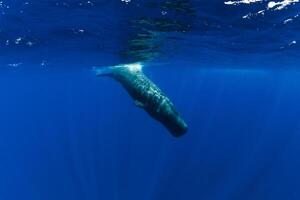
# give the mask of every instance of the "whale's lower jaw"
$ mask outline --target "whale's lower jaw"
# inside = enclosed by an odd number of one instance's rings
[[[162,123],[169,131],[173,136],[178,137],[182,136],[183,135],[187,132],[188,128],[188,127],[184,120],[182,119],[172,103],[168,98],[161,93],[160,92],[161,98],[160,96],[159,101],[149,103],[145,106],[143,107],[146,112],[153,118]],[[149,99],[155,99],[150,96]],[[155,97],[158,94],[154,94]]]
[[[129,94],[135,101],[136,105],[143,109],[151,116],[155,119],[163,124],[169,131],[173,136],[178,137],[183,135],[187,132],[188,126],[180,116],[176,110],[173,104],[153,82],[143,73],[141,69],[135,68],[139,65],[134,64],[134,65],[129,64],[122,67],[121,68],[119,64],[117,68],[111,68],[109,76],[118,81],[126,90]]]
[[[184,120],[179,116],[175,114],[171,114],[175,116],[169,116],[162,118],[162,115],[158,114],[159,115],[153,115],[148,112],[153,118],[161,122],[168,130],[174,137],[179,137],[183,135],[187,132],[188,128],[188,127]]]

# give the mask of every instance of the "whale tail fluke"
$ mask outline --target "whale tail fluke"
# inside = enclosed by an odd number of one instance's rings
[[[117,66],[110,66],[106,67],[93,67],[93,72],[95,72],[96,76],[108,76],[112,75],[113,72],[116,67]]]
[[[102,67],[93,67],[93,71],[95,72],[96,76],[110,76],[114,74],[114,73],[124,69],[128,70],[132,72],[135,72],[142,71],[142,69],[143,65],[140,63],[132,63],[130,64],[124,64],[112,66]]]

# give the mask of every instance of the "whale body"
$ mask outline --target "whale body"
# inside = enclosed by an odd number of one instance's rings
[[[135,103],[138,107],[142,108],[152,117],[163,124],[170,132],[173,136],[177,137],[181,136],[187,132],[188,127],[184,120],[180,116],[175,107],[168,97],[142,72],[142,63],[134,63],[132,64],[126,64],[103,68],[99,68],[95,69],[97,76],[108,76],[114,79],[120,83],[126,90],[130,96],[134,99]]]

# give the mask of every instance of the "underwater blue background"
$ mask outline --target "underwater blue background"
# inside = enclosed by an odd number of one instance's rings
[[[173,138],[162,125],[153,120],[141,109],[136,108],[133,101],[118,83],[106,77],[101,78],[94,76],[93,65],[102,67],[122,63],[131,60],[120,55],[135,30],[130,29],[129,21],[145,15],[156,18],[161,13],[144,5],[145,1],[133,0],[127,4],[121,1],[26,1],[16,0],[0,2],[0,92],[0,200],[14,200],[18,199],[39,200],[67,199],[80,200],[86,199],[143,200],[183,199],[232,200],[248,199],[252,200],[281,199],[298,200],[300,196],[300,161],[299,157],[300,147],[300,84],[299,19],[297,15],[300,11],[298,4],[290,5],[282,10],[267,10],[265,16],[255,16],[250,19],[242,19],[243,15],[265,8],[267,1],[249,5],[228,6],[222,1],[190,1],[191,6],[196,10],[196,14],[183,19],[185,23],[191,22],[191,30],[158,31],[163,44],[158,52],[162,53],[144,67],[144,71],[170,98],[189,125],[189,132],[181,138]],[[294,20],[284,25],[283,21],[290,18]]]

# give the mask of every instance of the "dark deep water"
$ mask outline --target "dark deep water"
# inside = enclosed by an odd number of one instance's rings
[[[54,200],[93,200],[99,199],[132,200],[198,199],[213,200],[252,200],[281,199],[300,200],[300,117],[300,70],[300,33],[300,4],[296,1],[278,1],[275,7],[271,1],[260,1],[245,5],[242,1],[224,3],[220,0],[206,1],[202,0],[146,1],[133,0],[127,4],[121,0],[69,1],[48,0],[34,1],[0,1],[0,112],[0,200]],[[104,66],[146,60],[151,64],[143,70],[172,100],[189,125],[189,132],[182,138],[173,138],[160,124],[153,120],[142,110],[137,108],[119,84],[108,78],[96,78],[92,70],[92,66]]]

